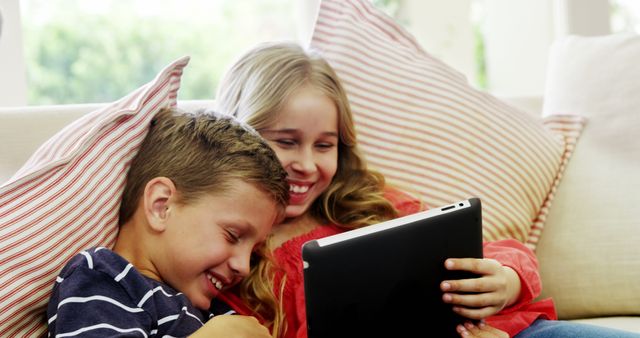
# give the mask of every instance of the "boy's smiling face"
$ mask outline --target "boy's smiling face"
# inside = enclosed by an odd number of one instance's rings
[[[278,216],[278,210],[274,201],[269,195],[250,184],[235,179],[228,183],[230,187],[226,192],[213,195],[207,195],[185,204],[177,203],[171,198],[166,202],[163,228],[156,237],[153,257],[145,274],[165,282],[186,295],[197,308],[208,309],[212,299],[217,296],[220,290],[236,284],[250,273],[250,256],[257,246],[264,242]]]

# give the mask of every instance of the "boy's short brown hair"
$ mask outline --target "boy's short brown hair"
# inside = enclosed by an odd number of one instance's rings
[[[203,195],[228,191],[233,180],[240,180],[253,185],[270,195],[279,207],[282,217],[287,204],[289,186],[285,179],[286,174],[274,152],[264,140],[251,128],[232,117],[219,114],[210,111],[190,113],[173,108],[168,108],[160,111],[152,121],[149,132],[132,162],[128,175],[121,202],[119,224],[123,224],[131,218],[136,210],[147,182],[156,177],[166,177],[172,180],[178,191],[181,203],[186,203]]]

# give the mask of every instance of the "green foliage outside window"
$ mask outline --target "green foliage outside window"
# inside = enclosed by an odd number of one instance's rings
[[[184,55],[192,56],[183,76],[179,99],[214,99],[217,81],[234,57],[254,43],[268,39],[295,39],[295,26],[291,13],[291,0],[215,1],[184,1],[60,0],[23,0],[22,16],[29,90],[28,99],[30,105],[94,102],[107,102],[121,97],[150,80],[168,63]],[[163,8],[170,8],[169,3],[181,3],[176,13],[164,13],[160,15],[145,15]],[[88,4],[97,4],[98,8],[92,11]]]
[[[401,0],[372,0],[372,3],[377,7],[381,9],[390,16],[395,17],[400,6],[400,4]]]

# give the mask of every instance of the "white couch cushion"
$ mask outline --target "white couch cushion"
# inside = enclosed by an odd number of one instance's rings
[[[70,123],[81,116],[98,108],[105,104],[81,104],[75,105],[43,106],[0,108],[0,135],[2,135],[2,144],[0,144],[0,183],[5,182],[18,171],[39,146]]]
[[[640,315],[640,140],[638,136],[640,129],[640,36],[623,34],[603,37],[570,37],[557,41],[551,49],[544,105],[544,114],[571,113],[586,115],[589,119],[559,187],[538,247],[538,253],[543,281],[543,296],[553,295],[560,318],[570,318],[611,315]]]
[[[5,182],[19,170],[38,147],[66,126],[82,116],[100,108],[106,107],[110,103],[94,103],[90,104],[77,104],[16,107],[0,107],[0,134],[3,138],[0,147],[0,184]],[[215,100],[178,100],[178,108],[189,110],[194,110],[213,107]]]

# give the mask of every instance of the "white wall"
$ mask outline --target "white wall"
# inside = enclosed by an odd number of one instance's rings
[[[27,87],[25,63],[24,59],[22,34],[19,4],[19,0],[0,0],[0,10],[2,13],[2,31],[0,37],[0,106],[19,106],[27,104]]]
[[[408,25],[408,29],[427,52],[437,57],[467,76],[471,84],[475,83],[476,72],[473,29],[470,17],[473,3],[477,2],[483,6],[488,88],[490,92],[502,96],[536,96],[543,95],[548,51],[555,38],[568,34],[597,35],[609,33],[609,0],[401,0],[399,20]],[[4,21],[0,43],[0,106],[15,106],[27,104],[27,86],[20,15],[19,0],[0,0],[0,8]],[[299,21],[299,41],[306,42],[310,36],[320,0],[298,0],[292,13]]]
[[[470,19],[472,0],[402,0],[398,15],[400,21],[408,24],[408,29],[426,51],[466,75],[470,83],[475,83],[474,38],[472,25]]]
[[[484,0],[485,14],[482,26],[485,38],[486,50],[487,81],[489,90],[496,95],[505,96],[539,96],[543,94],[544,88],[547,59],[549,48],[555,37],[554,28],[553,2],[558,0],[538,0],[534,1],[526,0]]]
[[[588,36],[601,35],[610,33],[610,23],[609,6],[610,8],[609,0],[559,0],[555,2],[555,10],[556,32],[559,36],[570,34],[575,34]]]
[[[402,0],[400,19],[407,23],[410,31],[427,52],[438,57],[462,73],[466,74],[471,84],[475,83],[474,37],[471,21],[471,7],[475,2],[482,7],[483,18],[481,25],[484,36],[487,73],[488,91],[500,96],[540,96],[544,91],[548,52],[551,45],[556,38],[569,34],[588,35],[609,34],[609,0],[408,0]]]
[[[293,10],[293,14],[296,19],[297,29],[298,27],[297,37],[299,42],[307,47],[310,43],[313,31],[319,10],[321,0],[297,0],[295,3],[295,7]]]

